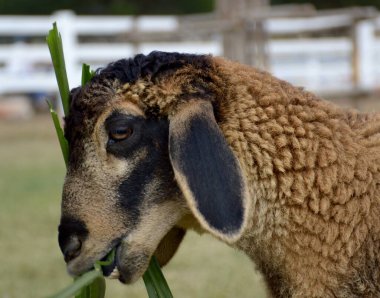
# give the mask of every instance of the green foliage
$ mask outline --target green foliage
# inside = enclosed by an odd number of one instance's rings
[[[53,108],[51,103],[48,100],[47,104],[48,103],[51,115],[55,128],[56,132],[60,145],[60,146],[65,163],[66,167],[68,164],[68,143],[64,135],[58,116],[56,112]]]
[[[70,90],[68,82],[66,69],[63,50],[61,36],[57,29],[56,23],[53,23],[53,29],[50,30],[46,39],[49,49],[54,68],[57,81],[65,115],[68,115],[69,109],[69,98]]]
[[[66,298],[71,297],[75,295],[76,298],[85,298],[89,297],[94,298],[103,298],[105,294],[105,282],[101,271],[97,270],[93,270],[84,274],[76,279],[74,283],[62,290],[58,293],[49,298]]]
[[[171,298],[173,297],[171,292],[158,263],[158,262],[154,256],[150,262],[148,269],[143,276],[143,278],[148,294],[149,298]]]
[[[94,76],[95,72],[90,70],[90,66],[86,64],[83,64],[82,66],[82,70],[81,85],[83,86],[89,81],[90,81],[93,76]]]

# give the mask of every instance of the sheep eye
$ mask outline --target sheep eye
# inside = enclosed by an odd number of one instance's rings
[[[121,141],[126,139],[131,136],[133,132],[132,128],[128,127],[119,127],[109,132],[109,138],[114,141]]]

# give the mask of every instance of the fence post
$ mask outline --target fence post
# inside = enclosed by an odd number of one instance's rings
[[[252,17],[252,12],[258,13],[261,9],[269,7],[268,0],[237,0],[233,1],[227,0],[218,0],[216,3],[216,13],[220,19],[227,19],[233,24],[233,28],[227,31],[223,32],[223,55],[230,59],[238,61],[242,63],[262,68],[267,68],[268,64],[267,49],[266,50],[267,37],[263,20],[259,20]]]
[[[364,20],[360,21],[356,21],[354,24],[353,33],[353,81],[356,88],[363,90],[369,90],[374,88],[375,80],[374,76],[375,76],[374,70],[375,60],[374,46],[375,40],[375,23],[371,20]]]
[[[234,1],[226,0],[217,0],[216,3],[216,12],[219,18],[225,20],[227,19],[229,21],[233,24],[233,28],[227,31],[223,32],[223,55],[228,58],[242,63],[246,63],[246,56],[245,54],[247,46],[246,43],[246,38],[245,25],[242,21],[242,13],[244,10],[244,0],[238,0]]]
[[[253,17],[248,14],[247,25],[248,25],[247,40],[247,60],[249,64],[262,69],[269,70],[268,43],[269,38],[266,26],[267,19]],[[248,0],[246,3],[248,13],[249,12],[254,13],[262,11],[268,13],[270,10],[270,0]]]

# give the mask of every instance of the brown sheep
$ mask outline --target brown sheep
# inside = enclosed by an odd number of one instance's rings
[[[133,59],[118,61],[101,70],[86,86],[72,90],[70,115],[66,120],[65,134],[69,144],[69,165],[63,192],[61,223],[59,229],[59,242],[71,275],[78,275],[90,269],[95,261],[103,258],[112,248],[116,247],[116,261],[103,273],[118,277],[122,282],[131,283],[140,277],[147,268],[150,257],[155,254],[163,266],[173,256],[188,228],[210,233],[231,246],[243,251],[250,257],[265,277],[272,297],[380,297],[380,187],[380,114],[363,114],[337,107],[262,71],[217,57],[172,53],[154,52],[146,56],[140,54]]]

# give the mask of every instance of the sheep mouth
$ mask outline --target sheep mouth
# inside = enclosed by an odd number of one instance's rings
[[[121,276],[120,275],[117,265],[117,254],[120,249],[120,243],[119,243],[113,247],[100,261],[101,262],[106,262],[109,264],[102,265],[101,268],[103,275],[111,279],[117,279]],[[114,250],[113,254],[112,250]]]
[[[104,277],[112,279],[117,279],[124,284],[131,284],[138,280],[144,273],[148,267],[151,255],[147,252],[140,249],[136,251],[132,250],[124,237],[123,239],[113,242],[115,245],[104,251],[108,253],[103,253],[93,267],[100,269]],[[110,252],[114,252],[111,259],[111,256]],[[101,268],[98,267],[100,264]]]

